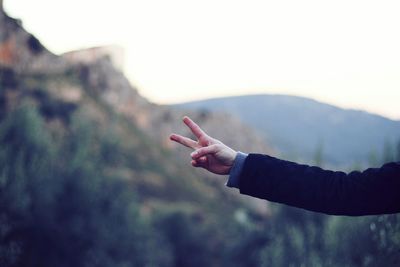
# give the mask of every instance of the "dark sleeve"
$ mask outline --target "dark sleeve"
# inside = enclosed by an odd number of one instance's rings
[[[268,156],[257,154],[249,154],[246,159],[240,177],[240,192],[244,194],[313,211],[336,215],[348,215],[352,216],[394,213],[400,212],[400,163],[388,163],[379,168],[371,168],[361,172],[355,171],[348,174],[343,172],[324,170],[320,168],[302,165]]]

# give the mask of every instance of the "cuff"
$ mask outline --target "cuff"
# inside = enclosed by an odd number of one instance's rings
[[[234,163],[230,171],[229,177],[227,182],[225,186],[239,188],[239,185],[240,175],[243,168],[244,163],[248,154],[243,153],[239,151],[238,151],[234,161]]]

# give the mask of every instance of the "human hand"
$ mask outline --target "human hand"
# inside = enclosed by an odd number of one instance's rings
[[[197,141],[191,139],[177,134],[171,134],[170,139],[185,146],[195,150],[191,154],[192,161],[191,162],[192,166],[197,167],[201,167],[213,173],[224,175],[229,174],[234,162],[237,152],[227,146],[221,142],[209,136],[195,123],[189,117],[184,116],[183,121],[190,129],[197,139]]]

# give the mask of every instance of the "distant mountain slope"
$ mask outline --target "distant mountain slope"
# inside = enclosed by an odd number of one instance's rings
[[[322,160],[330,165],[345,166],[352,164],[366,164],[369,158],[373,161],[382,158],[384,143],[393,144],[400,140],[400,121],[395,121],[376,115],[360,111],[342,109],[331,105],[318,102],[314,100],[301,97],[281,95],[251,95],[212,99],[181,104],[176,106],[187,108],[204,110],[223,111],[239,116],[242,120],[259,131],[277,151],[282,157],[312,162],[322,155]]]

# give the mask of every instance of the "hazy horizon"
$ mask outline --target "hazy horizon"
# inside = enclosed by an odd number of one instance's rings
[[[338,105],[333,104],[328,102],[322,101],[319,100],[311,97],[307,97],[299,95],[290,94],[270,93],[250,93],[246,94],[230,95],[211,97],[208,97],[191,100],[171,103],[165,104],[168,105],[173,105],[188,104],[194,102],[199,102],[211,100],[226,99],[230,98],[245,97],[269,96],[282,96],[300,98],[307,99],[322,104],[345,110],[346,111],[358,111],[367,113],[376,116],[382,117],[389,120],[397,122],[400,122],[400,119],[394,119],[381,114],[371,112],[366,110],[354,108],[351,108],[341,107]]]

